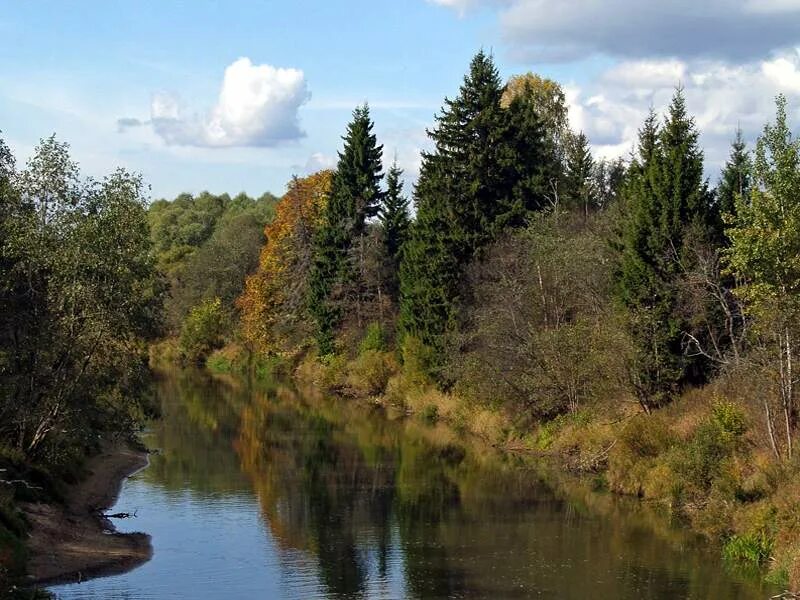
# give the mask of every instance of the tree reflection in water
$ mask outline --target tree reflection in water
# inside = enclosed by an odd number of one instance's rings
[[[167,376],[158,384],[163,403],[163,419],[155,423],[153,435],[161,452],[143,475],[151,484],[179,490],[188,487],[209,498],[229,494],[255,494],[267,529],[286,566],[299,554],[312,566],[327,598],[384,597],[452,598],[465,597],[508,598],[532,596],[646,598],[748,598],[765,596],[758,583],[726,573],[714,550],[674,525],[654,508],[591,491],[585,483],[548,474],[540,467],[482,446],[440,426],[427,426],[413,419],[390,418],[381,410],[351,401],[327,399],[280,384],[256,387],[238,382],[219,383],[194,372]]]

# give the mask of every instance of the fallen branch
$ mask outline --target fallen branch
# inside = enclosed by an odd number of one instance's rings
[[[103,514],[104,517],[111,519],[111,518],[116,519],[134,518],[138,516],[137,515],[138,509],[133,512],[134,513],[121,512],[109,514]]]
[[[595,469],[598,465],[607,460],[610,450],[617,444],[617,438],[611,442],[610,445],[597,454],[584,461],[581,461],[579,466],[580,470],[584,470]]]

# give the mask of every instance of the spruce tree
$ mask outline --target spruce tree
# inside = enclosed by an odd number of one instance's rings
[[[523,223],[528,212],[544,205],[542,183],[546,166],[546,148],[541,123],[526,97],[515,98],[505,110],[500,103],[503,91],[498,72],[490,56],[481,51],[473,59],[455,100],[446,99],[442,112],[436,118],[436,127],[428,133],[436,146],[433,152],[423,154],[423,162],[415,193],[417,216],[403,254],[400,275],[401,302],[400,323],[402,331],[418,336],[425,344],[441,349],[442,335],[456,324],[460,279],[463,268],[487,242],[505,227]]]
[[[309,309],[316,325],[318,347],[321,354],[331,354],[334,350],[335,332],[343,314],[348,288],[356,288],[356,301],[360,303],[358,287],[362,276],[364,238],[367,219],[377,215],[382,197],[380,182],[382,178],[382,146],[378,145],[367,104],[355,109],[344,139],[344,147],[339,156],[321,226],[315,238],[314,260],[310,276]]]
[[[379,214],[382,231],[382,237],[387,264],[387,274],[388,286],[391,293],[396,298],[398,290],[399,267],[402,248],[408,236],[410,223],[409,206],[409,201],[403,194],[403,183],[400,178],[403,172],[395,162],[387,173],[386,182],[387,187]]]
[[[750,156],[743,138],[741,129],[737,129],[736,137],[732,143],[730,157],[721,174],[717,189],[717,201],[721,214],[735,216],[737,197],[746,198],[750,190],[751,164]]]
[[[595,164],[592,157],[588,139],[585,134],[582,132],[576,135],[570,135],[566,148],[565,167],[563,197],[563,203],[568,210],[581,211],[586,215],[597,206],[597,196],[593,179],[595,171]]]
[[[698,135],[693,119],[687,115],[682,91],[678,90],[672,100],[663,127],[659,129],[652,111],[640,132],[638,154],[631,166],[624,193],[626,217],[623,225],[621,245],[622,252],[618,275],[618,295],[631,316],[631,332],[636,350],[632,377],[641,405],[648,410],[669,400],[689,375],[690,362],[683,352],[683,334],[690,328],[679,308],[676,283],[693,258],[685,249],[685,242],[691,238],[711,239],[716,220],[711,195],[703,178],[703,156],[698,144]]]

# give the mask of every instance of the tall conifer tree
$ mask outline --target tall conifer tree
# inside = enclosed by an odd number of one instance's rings
[[[514,98],[507,110],[501,107],[503,88],[492,58],[481,51],[473,59],[458,95],[454,100],[446,99],[442,112],[436,118],[436,127],[428,133],[436,146],[433,152],[423,154],[423,163],[415,194],[417,217],[404,253],[400,275],[401,299],[401,329],[417,336],[426,344],[439,348],[444,333],[456,323],[460,279],[463,267],[475,256],[476,252],[504,227],[522,223],[527,212],[543,205],[542,181],[547,157],[541,122],[525,97]]]
[[[597,206],[597,195],[594,186],[593,176],[595,171],[595,164],[592,157],[588,139],[585,134],[582,132],[576,135],[570,135],[566,149],[563,199],[567,209],[581,211],[586,215]]]
[[[335,331],[341,319],[345,297],[349,286],[358,287],[362,273],[364,237],[367,219],[377,215],[382,197],[380,182],[382,178],[382,146],[378,145],[367,104],[355,109],[344,139],[344,146],[339,158],[322,224],[315,239],[315,255],[310,277],[309,309],[316,323],[318,344],[321,355],[334,352]]]
[[[382,229],[382,236],[388,271],[387,275],[390,292],[396,297],[398,289],[399,268],[402,248],[408,236],[410,224],[409,201],[403,194],[403,183],[400,178],[403,172],[395,162],[387,173],[386,182],[387,187],[379,214],[379,218]]]
[[[625,192],[626,219],[622,233],[622,251],[618,280],[618,295],[631,314],[631,330],[636,348],[632,377],[642,406],[648,410],[667,401],[689,374],[690,363],[683,352],[683,334],[689,327],[679,309],[676,283],[692,258],[685,250],[684,243],[690,235],[695,239],[712,239],[717,221],[711,195],[703,178],[703,156],[698,144],[698,134],[692,118],[688,116],[682,91],[678,90],[672,100],[663,127],[659,129],[652,111],[640,132],[638,156],[631,166]]]
[[[750,189],[751,170],[752,166],[749,153],[746,148],[741,129],[737,129],[736,137],[732,143],[730,157],[722,171],[717,189],[717,201],[721,213],[735,215],[737,197],[746,198]]]

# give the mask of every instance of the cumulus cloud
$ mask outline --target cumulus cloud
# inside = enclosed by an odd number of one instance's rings
[[[299,124],[298,109],[310,98],[303,72],[292,68],[277,68],[267,64],[255,65],[247,58],[240,58],[226,68],[217,104],[205,115],[189,114],[188,110],[177,96],[163,92],[154,95],[151,102],[149,123],[153,129],[167,144],[174,145],[208,147],[256,146],[275,146],[282,142],[297,139],[305,135]],[[134,125],[135,118],[118,119],[118,126],[124,129]]]
[[[500,6],[500,24],[504,38],[517,58],[529,60],[571,60],[597,54],[625,57],[671,57],[717,59],[742,61],[761,57],[773,50],[789,47],[800,40],[800,0],[603,0],[435,0],[431,1],[462,11],[479,2],[487,6]]]
[[[591,139],[596,154],[608,158],[627,155],[635,145],[639,128],[651,106],[661,113],[666,108],[678,84],[683,86],[689,111],[694,115],[701,134],[701,142],[706,152],[708,171],[713,174],[728,156],[730,140],[739,126],[751,141],[758,136],[766,122],[774,118],[774,97],[781,92],[788,97],[795,124],[800,120],[800,51],[795,50],[770,59],[735,65],[720,61],[701,61],[651,60],[624,61],[605,72],[591,83],[582,87],[567,87],[571,125],[574,130],[583,130]]]
[[[310,174],[327,169],[332,169],[336,167],[336,158],[325,154],[321,152],[316,152],[310,155],[302,169],[305,174]]]

